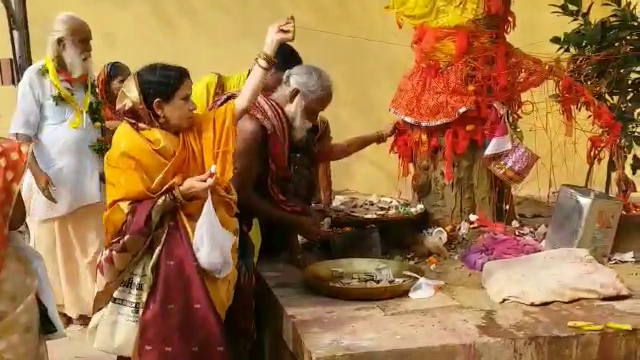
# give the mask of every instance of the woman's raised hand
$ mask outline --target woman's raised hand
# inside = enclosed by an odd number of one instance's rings
[[[285,20],[281,21],[274,24],[269,27],[267,32],[266,43],[273,46],[279,46],[280,44],[289,42],[293,41],[295,34],[295,23],[293,17],[291,17]]]
[[[234,115],[236,121],[240,120],[262,91],[266,78],[276,64],[275,53],[281,44],[292,41],[295,36],[295,22],[292,16],[287,19],[276,23],[270,26],[267,32],[266,38],[263,50],[258,53],[255,59],[255,64],[252,68],[248,77],[241,91],[234,101],[235,107]]]
[[[207,199],[209,189],[214,185],[214,179],[209,171],[207,173],[189,178],[184,181],[182,185],[178,189],[183,198],[188,201],[196,199]]]

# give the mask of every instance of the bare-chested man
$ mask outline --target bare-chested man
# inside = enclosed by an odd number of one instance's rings
[[[299,261],[301,256],[297,234],[312,242],[322,236],[319,220],[311,215],[310,207],[314,192],[311,185],[317,180],[316,167],[318,163],[326,163],[344,158],[372,144],[385,142],[393,133],[393,127],[389,126],[387,130],[356,137],[339,143],[333,143],[330,134],[323,131],[320,113],[324,111],[331,102],[333,94],[332,82],[327,73],[317,67],[309,65],[299,65],[285,72],[281,86],[269,97],[260,97],[246,116],[239,120],[237,133],[236,166],[234,177],[234,185],[238,193],[241,222],[245,230],[251,226],[253,217],[259,219],[262,236],[261,254],[280,253],[288,247],[293,260]],[[317,136],[323,132],[327,135]]]

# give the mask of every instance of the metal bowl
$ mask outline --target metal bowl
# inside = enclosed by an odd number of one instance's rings
[[[418,266],[403,262],[391,260],[359,258],[346,258],[341,259],[323,261],[306,267],[303,272],[305,283],[314,291],[325,296],[345,300],[381,300],[399,297],[407,295],[411,288],[418,281],[403,274],[404,271],[410,271],[419,275],[424,276],[423,270]],[[409,278],[409,280],[397,285],[379,286],[374,287],[360,286],[337,286],[330,284],[336,280],[333,276],[332,269],[342,269],[346,274],[357,273],[371,273],[381,265],[385,265],[392,271],[394,278]]]

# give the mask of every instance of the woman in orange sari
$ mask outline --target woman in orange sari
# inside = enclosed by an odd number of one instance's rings
[[[113,138],[113,145],[105,157],[107,208],[104,221],[109,243],[98,263],[98,291],[94,306],[95,312],[110,303],[115,290],[139,260],[149,254],[154,254],[151,272],[153,280],[142,306],[133,358],[141,360],[232,359],[235,349],[230,349],[226,341],[223,323],[233,296],[238,274],[236,269],[238,224],[236,218],[236,196],[230,182],[233,171],[232,156],[235,145],[235,124],[257,97],[274,62],[273,55],[280,44],[292,40],[294,24],[289,20],[270,26],[264,49],[258,55],[246,84],[236,98],[223,97],[204,114],[194,113],[195,106],[191,100],[192,82],[188,70],[177,65],[153,64],[143,67],[126,81],[118,97],[117,108],[125,117],[125,122],[118,126]],[[223,228],[234,235],[235,241],[230,256],[235,264],[229,273],[219,278],[204,271],[197,262],[192,243],[194,230],[208,195]],[[216,165],[215,178],[207,170]]]
[[[29,144],[0,137],[0,359],[26,359],[43,360],[48,358],[45,343],[46,325],[45,321],[51,321],[41,310],[37,292],[39,279],[31,261],[18,242],[25,242],[24,237],[16,231],[24,225],[26,219],[24,204],[19,192],[21,180],[25,171],[29,152]]]
[[[96,86],[97,94],[101,104],[101,110],[104,121],[103,136],[109,145],[115,129],[123,120],[116,112],[116,101],[118,94],[127,78],[131,75],[130,69],[123,63],[115,61],[106,64],[99,73],[96,79]]]

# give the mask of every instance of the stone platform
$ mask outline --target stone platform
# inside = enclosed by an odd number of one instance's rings
[[[568,321],[589,321],[602,324],[606,322],[627,323],[640,328],[640,298],[617,301],[581,301],[569,304],[555,304],[539,307],[532,307],[516,304],[494,304],[482,288],[477,274],[469,273],[455,262],[441,265],[439,278],[448,283],[443,290],[430,299],[416,300],[406,298],[375,302],[349,302],[325,298],[308,292],[303,285],[300,271],[288,265],[278,264],[266,264],[260,266],[259,300],[266,308],[270,326],[259,335],[266,337],[269,360],[487,360],[640,360],[640,334],[637,330],[625,332],[620,331],[584,332],[571,329],[566,326]],[[640,290],[640,267],[633,265],[623,265],[616,268],[631,290]]]

